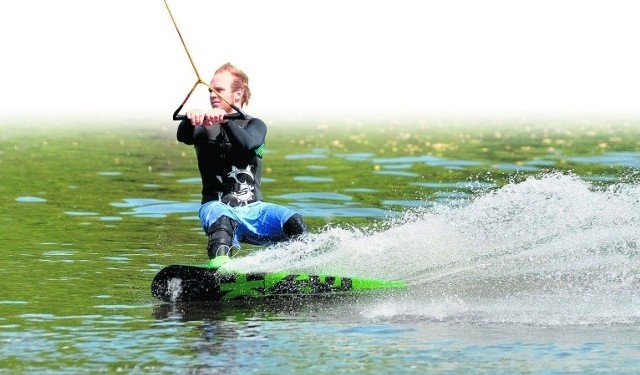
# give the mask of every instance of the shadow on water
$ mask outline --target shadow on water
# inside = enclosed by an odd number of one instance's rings
[[[236,321],[257,319],[270,320],[292,320],[301,319],[328,320],[349,321],[354,320],[353,311],[354,306],[362,306],[366,304],[387,299],[394,294],[388,293],[374,293],[355,296],[331,295],[273,297],[257,299],[241,299],[222,301],[178,303],[162,303],[155,305],[153,314],[156,319],[166,319],[183,321],[216,320],[236,320]]]

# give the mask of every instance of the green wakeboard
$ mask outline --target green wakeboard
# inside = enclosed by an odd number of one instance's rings
[[[350,294],[402,288],[406,288],[406,283],[399,281],[393,281],[365,278],[280,272],[268,273],[236,273],[225,270],[223,264],[229,259],[225,257],[217,257],[212,265],[169,265],[158,272],[154,278],[151,287],[152,295],[160,300],[170,302],[195,302],[218,301],[246,298],[263,298],[267,297],[342,294]]]

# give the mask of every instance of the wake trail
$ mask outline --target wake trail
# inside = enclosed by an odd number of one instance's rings
[[[327,228],[296,242],[274,246],[237,260],[232,266],[238,270],[263,272],[286,271],[354,276],[406,281],[410,287],[407,297],[410,314],[440,316],[445,310],[457,317],[461,310],[464,316],[491,316],[490,320],[527,322],[543,320],[580,322],[609,321],[622,322],[640,320],[640,184],[621,183],[605,187],[597,186],[571,174],[548,173],[481,194],[464,205],[444,205],[408,210],[401,216],[367,228]],[[514,311],[518,312],[520,318],[514,318]]]

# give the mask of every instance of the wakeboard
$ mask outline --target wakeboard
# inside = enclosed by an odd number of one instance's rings
[[[406,284],[401,281],[325,275],[315,275],[303,273],[276,272],[272,273],[241,273],[227,271],[222,265],[218,267],[212,267],[206,264],[198,265],[183,265],[178,264],[166,266],[158,272],[152,281],[151,290],[153,296],[160,300],[168,302],[196,302],[219,301],[248,298],[249,299],[282,296],[326,295],[335,294],[350,294],[402,288],[406,288]]]

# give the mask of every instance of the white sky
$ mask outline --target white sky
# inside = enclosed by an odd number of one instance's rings
[[[438,0],[357,1],[353,0],[244,0],[228,1],[201,0],[168,0],[201,76],[208,81],[216,67],[229,60],[249,74],[254,97],[246,111],[257,116],[280,114],[392,114],[401,113],[422,115],[463,114],[640,114],[640,48],[637,41],[640,36],[640,2],[632,0]],[[61,115],[109,117],[124,116],[169,117],[197,79],[161,0],[23,0],[2,2],[0,6],[0,94],[0,118]],[[205,87],[201,86],[188,106],[207,106]]]

